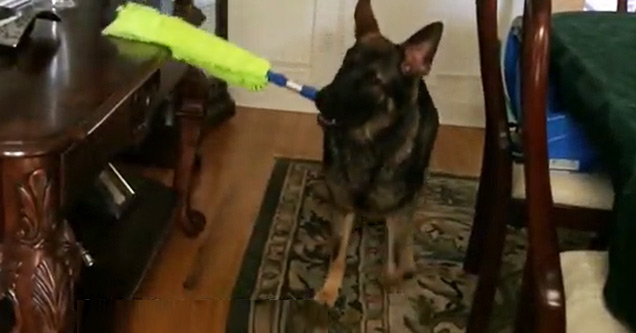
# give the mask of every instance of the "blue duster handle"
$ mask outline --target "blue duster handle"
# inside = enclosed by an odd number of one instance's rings
[[[316,97],[317,91],[314,87],[299,84],[295,82],[288,79],[285,75],[278,73],[268,71],[267,75],[268,81],[277,85],[294,91],[298,93],[302,96],[310,100],[314,101]]]

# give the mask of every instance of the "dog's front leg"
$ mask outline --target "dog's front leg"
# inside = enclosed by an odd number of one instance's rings
[[[333,233],[332,237],[336,238],[339,242],[336,250],[332,257],[326,279],[321,290],[315,294],[314,299],[319,302],[326,304],[330,307],[333,307],[338,297],[339,290],[342,284],[346,268],[346,264],[347,248],[355,217],[354,213],[348,213],[340,220],[332,221],[333,229]]]
[[[413,238],[413,234],[414,228],[411,220],[409,220],[408,224],[404,226],[404,229],[398,242],[398,272],[401,276],[401,278],[409,278],[415,273],[416,269],[415,259],[414,255]]]
[[[413,228],[412,217],[409,213],[390,216],[386,219],[387,233],[387,247],[385,284],[389,289],[393,289],[400,283],[403,278],[412,274],[415,270],[414,253],[412,235]]]

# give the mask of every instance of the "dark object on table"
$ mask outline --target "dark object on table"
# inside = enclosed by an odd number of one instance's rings
[[[62,19],[54,12],[49,9],[38,8],[31,5],[27,5],[17,10],[7,8],[0,10],[0,46],[15,48],[19,45],[21,40],[23,40],[25,36],[30,34],[36,19],[43,19],[58,22]],[[7,15],[9,16],[4,19],[2,18]],[[10,15],[12,11],[14,15]],[[15,20],[11,18],[15,16]]]
[[[7,19],[11,18],[16,15],[16,11],[10,8],[0,6],[0,25],[2,24],[1,22]]]

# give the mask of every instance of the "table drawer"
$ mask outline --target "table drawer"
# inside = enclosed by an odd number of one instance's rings
[[[159,76],[158,72],[139,88],[114,110],[83,140],[79,141],[62,154],[61,158],[62,182],[62,202],[66,208],[82,195],[83,190],[89,187],[106,165],[117,155],[135,143],[146,132],[150,111],[158,98]]]
[[[114,155],[130,143],[130,134],[131,124],[129,116],[130,103],[126,102],[120,106],[120,110],[116,111],[97,128],[84,140],[81,141],[62,154],[61,160],[62,180],[62,202],[65,208],[70,203],[74,202],[77,197],[81,195],[83,190],[88,187],[99,174],[106,164],[111,160]]]

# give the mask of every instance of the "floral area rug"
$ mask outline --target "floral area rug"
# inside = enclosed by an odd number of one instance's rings
[[[470,232],[478,184],[478,180],[434,173],[428,175],[426,193],[420,200],[415,218],[418,227],[414,237],[417,272],[414,277],[406,282],[398,293],[388,293],[383,290],[380,279],[384,268],[385,232],[383,223],[358,221],[349,244],[345,279],[335,308],[328,310],[311,301],[315,290],[320,288],[325,276],[329,259],[330,207],[312,194],[312,189],[322,184],[319,162],[277,159],[233,293],[232,304],[227,323],[227,332],[235,333],[360,332],[396,332],[449,333],[464,332],[476,284],[476,277],[465,273],[462,264]],[[491,332],[511,332],[525,254],[525,233],[511,228],[507,235],[503,266],[491,323]]]

